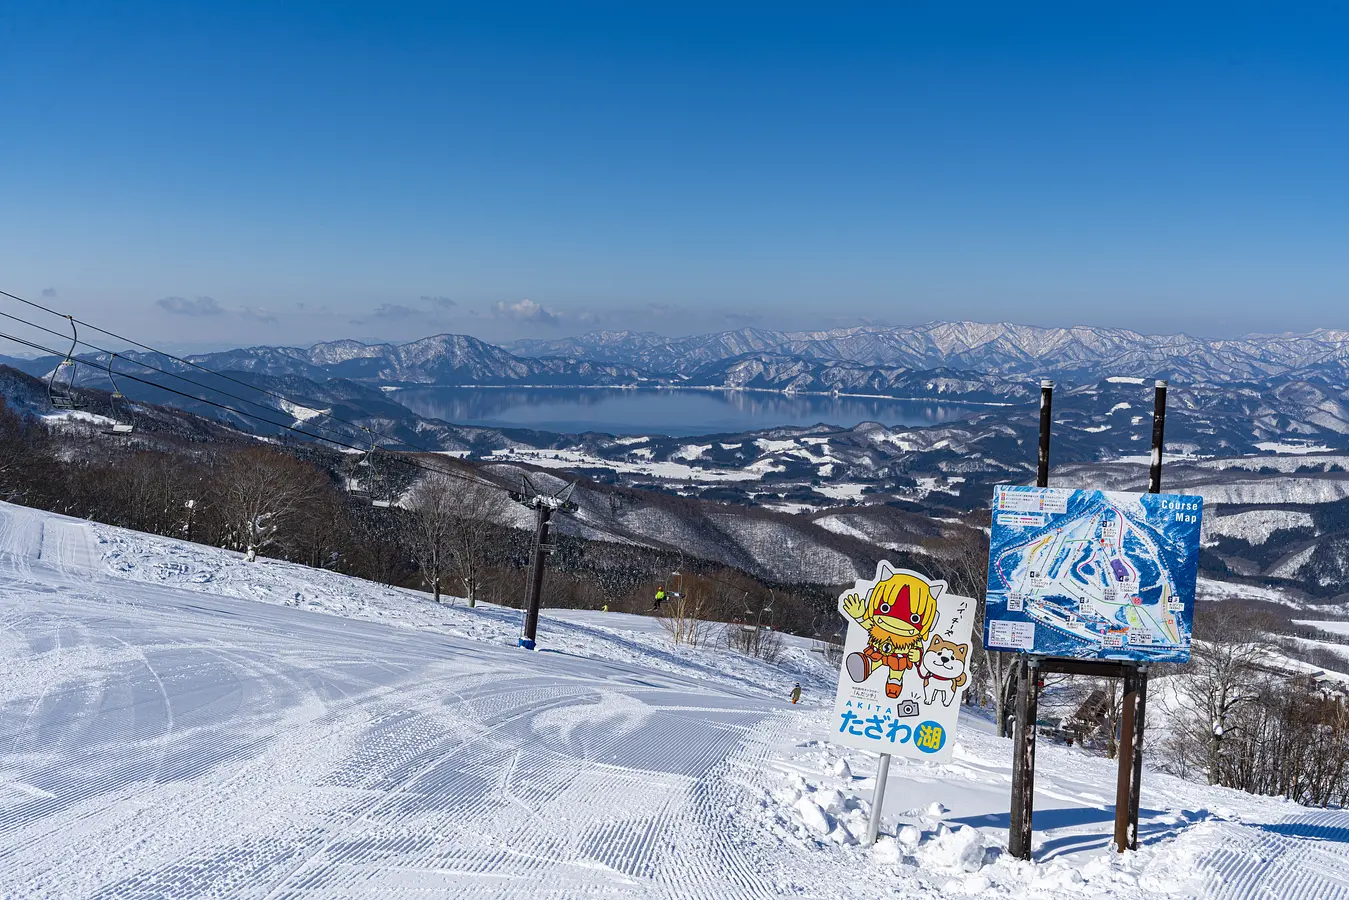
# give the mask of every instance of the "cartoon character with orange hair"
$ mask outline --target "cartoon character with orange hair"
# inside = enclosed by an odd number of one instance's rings
[[[866,649],[847,656],[846,670],[854,682],[863,682],[879,669],[888,669],[886,696],[893,699],[901,696],[903,672],[917,665],[921,657],[923,644],[938,619],[937,600],[946,589],[946,582],[928,581],[912,573],[882,572],[883,577],[863,599],[856,593],[847,594],[842,601],[843,611],[867,631],[868,637]]]

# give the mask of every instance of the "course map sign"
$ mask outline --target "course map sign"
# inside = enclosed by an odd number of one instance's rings
[[[1090,659],[1182,662],[1189,660],[1203,500],[1194,496],[997,486],[993,504],[984,643],[989,650],[1020,651],[1045,656]]]
[[[848,620],[830,740],[841,745],[921,760],[948,761],[952,756],[961,698],[969,683],[971,636],[977,605],[974,599],[950,594],[945,583],[881,562],[873,579],[858,580],[853,589],[840,595],[838,609]]]

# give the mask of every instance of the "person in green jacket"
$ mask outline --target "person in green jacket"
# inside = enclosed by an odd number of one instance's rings
[[[657,587],[655,595],[654,605],[653,609],[658,610],[663,602],[666,598],[666,593],[663,585]]]
[[[798,703],[801,695],[801,687],[798,681],[795,685],[791,693],[791,703],[794,705]]]

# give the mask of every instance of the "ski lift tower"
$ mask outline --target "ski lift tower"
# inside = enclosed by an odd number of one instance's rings
[[[554,494],[544,494],[537,490],[527,476],[522,476],[521,491],[511,493],[512,499],[535,511],[536,531],[532,557],[531,575],[528,584],[522,633],[518,645],[526,650],[534,650],[544,571],[545,556],[556,548],[548,542],[549,522],[554,511],[574,512],[579,507],[569,499],[575,487],[574,483],[567,485]]]

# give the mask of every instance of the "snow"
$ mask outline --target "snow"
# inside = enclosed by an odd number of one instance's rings
[[[1269,477],[1249,480],[1227,479],[1219,483],[1191,485],[1175,489],[1176,493],[1201,496],[1207,504],[1267,505],[1327,503],[1349,498],[1349,479],[1328,477]]]
[[[1253,545],[1264,544],[1275,531],[1311,527],[1315,524],[1312,516],[1307,512],[1282,510],[1254,510],[1225,516],[1205,516],[1202,524],[1206,541],[1221,536],[1226,536],[1245,540]]]
[[[1310,561],[1317,547],[1313,545],[1293,553],[1270,568],[1267,573],[1268,577],[1285,578],[1295,578],[1299,570]]]
[[[684,445],[670,454],[670,459],[675,459],[694,460],[701,457],[708,451],[712,449],[713,444],[695,445]]]
[[[854,500],[859,501],[863,498],[866,485],[854,483],[838,483],[840,484],[820,485],[813,488],[815,492],[832,499],[844,501]]]
[[[591,467],[610,469],[617,472],[649,475],[663,479],[705,482],[744,481],[759,480],[765,472],[784,470],[781,466],[774,467],[770,461],[760,460],[745,469],[711,469],[674,462],[649,461],[653,451],[649,448],[639,448],[631,453],[640,461],[611,460],[589,455],[577,450],[563,449],[538,450],[518,447],[498,450],[488,461],[517,461],[545,468],[570,469]]]
[[[317,410],[297,404],[283,398],[279,403],[282,410],[292,417],[298,422],[307,422],[314,418],[328,414],[331,410]]]
[[[1288,597],[1281,589],[1229,583],[1201,576],[1197,580],[1196,594],[1198,599],[1208,601],[1221,601],[1237,599],[1254,599],[1296,607],[1302,605]]]
[[[1349,635],[1349,620],[1294,620],[1295,624],[1310,626],[1333,634],[1342,635]]]
[[[1119,411],[1133,408],[1130,402],[1118,402],[1108,411],[1107,415],[1112,415]]]
[[[1278,454],[1299,455],[1314,453],[1331,452],[1334,448],[1324,445],[1315,445],[1303,442],[1289,442],[1265,441],[1255,443],[1256,448],[1266,452],[1270,452]]]
[[[50,424],[56,425],[61,423],[76,422],[104,427],[108,427],[115,424],[115,420],[109,417],[80,410],[68,410],[43,414],[41,418]]]
[[[543,612],[536,654],[517,649],[518,610],[437,606],[424,596],[317,571],[0,504],[0,740],[8,750],[0,777],[0,893],[7,897],[492,897],[813,898],[979,896],[992,898],[1342,896],[1349,890],[1349,812],[1319,811],[1148,772],[1144,781],[1141,850],[1121,856],[1110,851],[1114,763],[1043,738],[1037,752],[1034,864],[1005,855],[1011,743],[993,736],[988,718],[964,709],[954,760],[944,765],[893,760],[877,846],[861,847],[874,787],[875,758],[832,744],[832,671],[806,640],[789,638],[783,660],[773,667],[715,646],[676,650],[651,618],[578,610]],[[784,697],[799,680],[806,699],[793,708]]]

